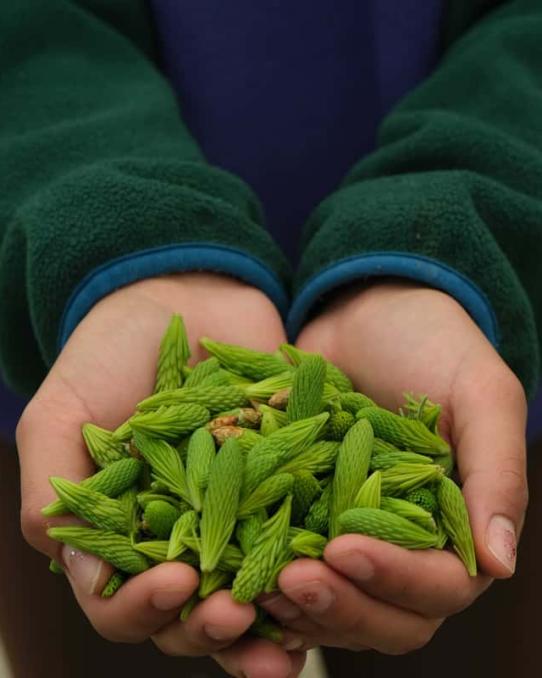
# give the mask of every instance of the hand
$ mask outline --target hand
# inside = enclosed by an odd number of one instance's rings
[[[138,282],[113,293],[97,304],[76,329],[41,387],[23,414],[17,432],[22,484],[22,528],[27,541],[37,549],[63,563],[78,602],[98,632],[112,641],[139,642],[150,637],[163,652],[174,655],[213,655],[231,675],[253,677],[298,675],[304,660],[302,653],[287,654],[283,649],[265,641],[237,640],[254,621],[254,606],[236,604],[226,591],[217,592],[196,608],[186,623],[178,621],[180,607],[198,587],[198,577],[193,569],[181,563],[164,563],[130,580],[108,601],[98,596],[112,571],[108,565],[88,554],[76,553],[47,538],[46,529],[51,524],[42,517],[40,509],[55,497],[47,477],[60,476],[77,480],[92,474],[93,466],[82,442],[81,425],[87,420],[112,430],[130,416],[137,402],[152,392],[159,342],[173,312],[180,312],[184,317],[196,360],[203,357],[196,340],[203,335],[268,351],[274,350],[284,339],[281,321],[273,305],[260,291],[232,279],[213,274],[188,273]],[[68,519],[55,519],[55,525]]]
[[[343,294],[304,329],[297,344],[303,349],[323,353],[352,377],[356,388],[393,410],[402,403],[405,390],[426,395],[443,406],[441,432],[453,445],[474,534],[477,558],[482,574],[470,579],[460,561],[451,551],[408,551],[385,542],[358,535],[342,535],[326,547],[324,562],[297,561],[284,570],[278,582],[283,593],[264,605],[308,646],[319,643],[353,649],[372,648],[391,654],[402,653],[425,645],[445,618],[469,606],[489,585],[492,578],[510,578],[515,568],[517,534],[521,533],[527,502],[525,451],[526,402],[521,385],[461,306],[446,294],[411,284],[384,283]]]

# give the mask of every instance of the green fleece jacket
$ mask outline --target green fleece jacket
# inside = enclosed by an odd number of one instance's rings
[[[145,276],[145,253],[152,250],[163,258],[162,272],[204,268],[238,275],[265,290],[286,316],[291,276],[285,259],[264,228],[258,200],[241,180],[208,164],[184,124],[174,94],[155,64],[152,25],[144,2],[136,0],[19,0],[0,4],[0,361],[6,381],[22,392],[31,393],[40,383],[66,336],[97,299],[112,290],[100,288],[96,272],[109,268],[117,286]],[[497,2],[450,1],[443,33],[448,48],[433,75],[400,103],[382,124],[377,150],[357,163],[340,188],[315,210],[306,226],[304,253],[292,286],[294,297],[288,324],[294,334],[327,291],[354,278],[401,273],[394,256],[424,265],[421,279],[452,292],[460,281],[458,296],[532,394],[540,378],[539,354],[542,331],[542,281],[537,280],[542,251],[542,7],[540,0]],[[137,259],[136,274],[118,273],[117,261]],[[193,247],[204,243],[208,255],[203,260]]]

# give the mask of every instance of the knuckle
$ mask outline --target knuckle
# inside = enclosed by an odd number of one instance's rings
[[[478,404],[483,407],[489,402],[497,403],[502,407],[512,408],[514,412],[522,416],[526,416],[527,410],[527,397],[523,386],[521,382],[511,369],[504,362],[500,361],[486,366],[484,374],[484,379],[478,384],[476,389],[471,395],[473,401],[473,405]]]
[[[118,626],[112,620],[105,618],[96,618],[90,620],[93,627],[98,634],[107,641],[118,644],[137,644],[143,642],[147,639],[148,634],[135,631],[130,631]]]
[[[35,408],[34,401],[31,401],[25,408],[18,422],[15,433],[17,446],[19,448],[27,437],[28,433],[33,427],[36,420]]]
[[[366,634],[368,630],[368,625],[366,615],[361,612],[357,612],[347,625],[346,633],[350,640],[350,644],[354,647],[360,644],[360,638],[363,638]]]
[[[453,603],[449,604],[446,609],[442,611],[444,616],[448,617],[461,612],[469,607],[473,603],[477,596],[475,595],[470,587],[464,586],[466,587],[458,587],[454,593],[454,598]]]
[[[511,458],[502,465],[499,469],[499,483],[501,488],[501,495],[506,498],[507,502],[511,503],[513,508],[520,514],[525,513],[529,502],[529,492],[526,469],[526,465],[515,458]]]
[[[121,633],[111,625],[103,620],[97,619],[91,620],[91,622],[94,629],[101,637],[110,642],[117,643],[122,643],[124,639]]]
[[[383,652],[390,655],[397,656],[408,654],[421,649],[427,645],[431,640],[440,624],[428,624],[419,626],[416,630],[411,631],[408,638],[405,638],[403,642],[398,643],[384,649]]]
[[[502,383],[501,388],[507,393],[510,400],[520,406],[525,413],[527,410],[527,400],[524,388],[521,382],[513,372],[508,369],[502,379]]]
[[[46,522],[40,511],[34,507],[27,507],[23,505],[20,516],[21,531],[25,540],[33,547],[41,550],[45,538]]]
[[[195,657],[202,656],[209,653],[198,650],[178,637],[173,637],[168,633],[163,634],[159,633],[151,636],[151,639],[159,651],[166,656],[175,657]]]
[[[159,651],[163,654],[167,656],[175,657],[182,656],[183,653],[179,651],[177,647],[169,642],[166,641],[157,636],[152,636],[152,641]]]

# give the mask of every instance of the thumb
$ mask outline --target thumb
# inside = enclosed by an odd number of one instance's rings
[[[478,562],[485,573],[496,578],[510,577],[515,571],[518,539],[523,525],[528,499],[528,491],[526,471],[526,443],[525,434],[527,409],[524,392],[519,382],[502,363],[490,372],[493,376],[485,378],[483,383],[470,381],[467,392],[455,391],[453,435],[457,451],[457,461],[463,485],[463,491],[469,512]],[[477,374],[484,374],[483,370],[478,369]]]

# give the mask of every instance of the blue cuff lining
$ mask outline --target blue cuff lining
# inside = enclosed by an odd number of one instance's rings
[[[443,263],[424,256],[407,253],[377,252],[343,259],[322,270],[308,281],[294,301],[287,320],[287,330],[291,341],[295,340],[311,308],[322,295],[341,285],[356,280],[379,276],[396,276],[421,282],[447,293],[458,301],[471,316],[491,343],[497,348],[499,344],[499,333],[497,320],[488,298],[470,279]]]
[[[276,305],[283,318],[286,317],[289,302],[287,293],[277,277],[261,261],[242,251],[214,244],[193,242],[184,244],[170,245],[137,252],[112,260],[90,272],[78,285],[68,301],[61,321],[58,342],[58,351],[62,348],[75,328],[83,318],[99,300],[116,289],[126,285],[147,278],[177,272],[200,270],[230,274],[261,289]]]

